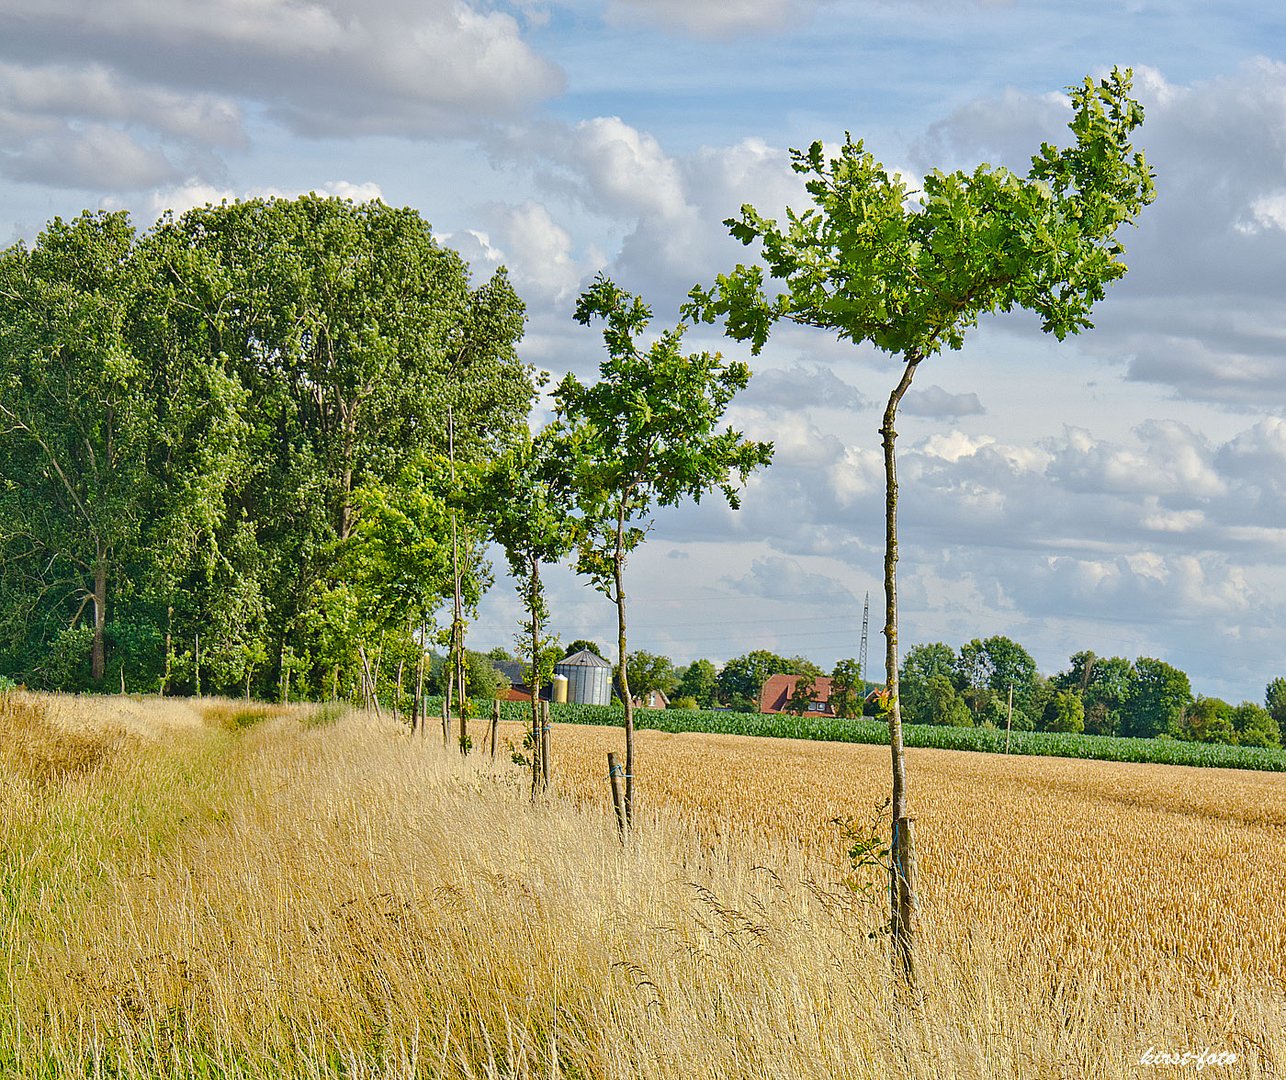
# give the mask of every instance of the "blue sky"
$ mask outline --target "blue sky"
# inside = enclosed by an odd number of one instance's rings
[[[222,198],[315,190],[415,206],[482,276],[505,263],[530,306],[525,357],[544,370],[594,375],[600,343],[569,318],[578,291],[601,269],[648,297],[666,327],[688,288],[747,256],[719,223],[747,201],[770,213],[804,200],[785,151],[849,131],[907,176],[991,160],[1022,170],[1040,140],[1064,138],[1065,86],[1115,65],[1132,66],[1148,119],[1138,138],[1158,173],[1158,201],[1126,237],[1131,272],[1099,308],[1096,330],[1059,345],[1021,314],[984,323],[961,351],[923,366],[902,420],[903,643],[1006,634],[1024,643],[1051,674],[1076,650],[1164,658],[1188,671],[1198,692],[1255,701],[1286,666],[1286,20],[1278,3],[820,2],[816,0],[573,0],[567,3],[425,0],[0,0],[0,243],[33,237],[47,219],[89,207],[125,207],[145,226],[160,213]],[[879,411],[896,369],[886,357],[801,331],[779,333],[761,355],[734,422],[778,446],[775,466],[752,482],[737,515],[709,502],[662,513],[631,567],[633,647],[719,661],[756,647],[809,655],[824,665],[857,652],[864,594],[880,609]],[[554,620],[564,638],[613,639],[613,608],[565,571],[552,574]],[[501,575],[473,631],[477,645],[510,644],[518,608]],[[705,328],[690,343],[744,355]],[[870,655],[883,652],[874,614]]]

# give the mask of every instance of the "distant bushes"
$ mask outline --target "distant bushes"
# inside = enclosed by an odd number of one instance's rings
[[[1012,731],[1009,751],[1014,754],[1286,772],[1286,752],[1281,749],[1181,741],[1174,739],[1112,737],[1062,732]],[[673,709],[665,710],[639,710],[635,715],[636,727],[666,731],[729,734],[871,744],[888,744],[888,725],[880,720],[750,713]],[[905,724],[903,728],[906,746],[997,753],[1005,752],[1006,731],[992,727]],[[620,723],[620,707],[553,704],[550,715],[557,722],[611,725]],[[502,717],[516,721],[530,718],[528,703],[502,703]]]

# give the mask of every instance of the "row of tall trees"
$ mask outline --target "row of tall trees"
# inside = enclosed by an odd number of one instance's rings
[[[503,546],[526,612],[519,638],[535,686],[547,679],[551,651],[541,567],[567,557],[616,607],[626,746],[624,819],[632,818],[635,766],[627,639],[626,565],[657,509],[718,491],[734,508],[748,473],[769,463],[772,447],[720,425],[729,403],[750,379],[749,367],[708,352],[684,353],[682,324],[642,343],[653,313],[644,302],[600,275],[579,300],[577,321],[602,324],[606,357],[593,384],[567,375],[554,388],[555,419],[534,436],[526,422],[537,384],[517,354],[525,311],[502,271],[475,288],[463,259],[437,243],[416,211],[311,196],[201,207],[138,235],[124,214],[91,213],[50,224],[31,248],[19,243],[0,257],[0,670],[33,687],[238,692],[274,697],[353,697],[377,704],[377,685],[424,689],[429,645],[447,646],[446,690],[459,714],[468,714],[471,676],[464,624],[491,579],[481,551],[490,539]],[[450,623],[439,632],[436,615],[449,601]]]
[[[416,211],[311,197],[205,206],[139,234],[121,212],[53,221],[31,247],[17,245],[0,254],[0,669],[33,686],[329,696],[412,662],[431,614],[454,585],[449,538],[449,421],[460,463],[494,460],[524,427],[534,392],[532,373],[517,357],[525,309],[502,271],[476,287],[462,258],[438,244]],[[459,539],[466,600],[486,583],[478,557],[483,530],[465,528]]]

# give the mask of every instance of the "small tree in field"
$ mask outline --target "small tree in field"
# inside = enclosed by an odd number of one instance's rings
[[[629,685],[624,570],[628,554],[644,540],[652,510],[719,489],[733,509],[739,506],[737,479],[743,485],[751,471],[770,462],[772,445],[749,440],[731,428],[716,430],[733,396],[747,385],[751,373],[745,363],[725,363],[717,353],[682,354],[683,325],[666,332],[644,352],[635,342],[651,320],[651,309],[601,275],[580,298],[575,317],[584,325],[602,318],[608,357],[600,365],[600,382],[586,387],[569,373],[554,391],[559,430],[566,461],[571,470],[571,490],[578,512],[576,527],[577,569],[616,605],[618,618],[618,684],[625,715],[626,756],[624,809],[626,826],[632,822],[635,767],[632,693]]]
[[[488,519],[491,536],[503,546],[526,615],[519,638],[528,663],[527,680],[531,690],[532,720],[532,792],[549,781],[542,768],[540,700],[541,687],[552,676],[555,657],[550,655],[551,638],[545,634],[548,612],[541,572],[542,565],[559,561],[572,547],[571,525],[557,504],[567,483],[563,460],[551,428],[534,437],[521,437],[487,470],[483,514]]]
[[[917,194],[848,136],[835,158],[826,159],[821,141],[792,154],[794,170],[805,176],[814,207],[800,214],[789,210],[784,228],[747,205],[727,226],[745,244],[759,243],[769,277],[785,283],[785,291],[771,298],[764,292],[764,268],[739,266],[709,289],[695,288],[684,314],[708,322],[724,319],[728,333],[760,350],[778,319],[825,329],[855,343],[868,342],[899,360],[900,375],[886,405],[881,426],[886,479],[885,588],[886,675],[893,774],[892,807],[895,878],[891,921],[896,950],[908,980],[914,980],[913,943],[918,914],[898,689],[896,421],[898,407],[922,362],[946,348],[957,349],[982,314],[1026,308],[1040,316],[1043,329],[1061,339],[1091,327],[1089,314],[1109,283],[1126,273],[1116,232],[1154,198],[1152,175],[1141,153],[1134,152],[1129,137],[1143,121],[1143,109],[1129,96],[1130,73],[1116,70],[1106,79],[1071,88],[1073,145],[1063,150],[1043,143],[1025,177],[983,164],[970,173],[932,171]]]

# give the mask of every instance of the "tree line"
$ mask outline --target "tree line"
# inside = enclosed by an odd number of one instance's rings
[[[333,696],[350,691],[363,664],[358,650],[378,639],[385,668],[406,663],[451,578],[444,544],[449,416],[454,418],[456,458],[465,463],[494,458],[524,424],[535,392],[532,369],[517,358],[525,308],[502,271],[475,287],[460,256],[439,244],[416,211],[309,196],[293,200],[256,200],[197,209],[138,234],[124,213],[93,213],[51,222],[31,247],[18,243],[0,254],[0,669],[29,686],[56,689],[117,688],[175,693],[240,692],[262,696]],[[479,532],[464,532],[464,590],[472,599],[486,583]]]
[[[559,654],[548,628],[541,567],[566,558],[616,607],[619,656],[627,656],[626,562],[645,537],[655,510],[717,491],[734,507],[749,472],[770,462],[772,447],[721,425],[726,408],[751,377],[748,366],[708,352],[683,352],[683,323],[640,345],[653,313],[644,302],[600,275],[581,297],[574,316],[583,326],[601,322],[605,358],[588,386],[569,373],[554,386],[555,418],[537,433],[527,426],[532,401],[547,378],[518,358],[526,311],[502,269],[476,286],[462,257],[438,243],[417,211],[310,195],[201,207],[138,234],[124,213],[90,213],[50,223],[31,247],[20,243],[0,253],[0,674],[35,688],[234,693],[269,698],[350,698],[378,707],[382,691],[419,702],[434,673],[425,660],[434,645],[448,650],[438,680],[455,715],[468,717],[471,687],[487,690],[484,666],[466,647],[466,625],[493,576],[482,552],[491,540],[502,546],[526,613],[516,637],[537,689]],[[633,737],[628,663],[617,668],[626,730],[626,816],[632,807]]]
[[[1262,704],[1245,700],[1236,706],[1216,697],[1194,694],[1186,672],[1155,658],[1102,657],[1087,649],[1071,655],[1066,670],[1042,675],[1027,648],[1007,637],[998,635],[965,643],[957,649],[942,642],[913,645],[903,659],[900,671],[901,710],[909,723],[1006,728],[1132,737],[1162,737],[1260,747],[1278,747],[1286,720],[1286,678],[1276,678],[1267,684]],[[722,708],[757,713],[763,685],[772,674],[800,675],[796,693],[786,703],[786,711],[803,712],[816,698],[816,678],[830,678],[830,712],[840,717],[883,716],[885,701],[869,692],[884,688],[866,679],[855,658],[840,659],[829,672],[804,656],[782,656],[767,650],[754,650],[719,665],[705,658],[677,665],[668,656],[639,650],[627,658],[632,684],[640,695],[657,688],[667,696],[671,708]],[[600,650],[594,642],[581,639],[570,647]]]

